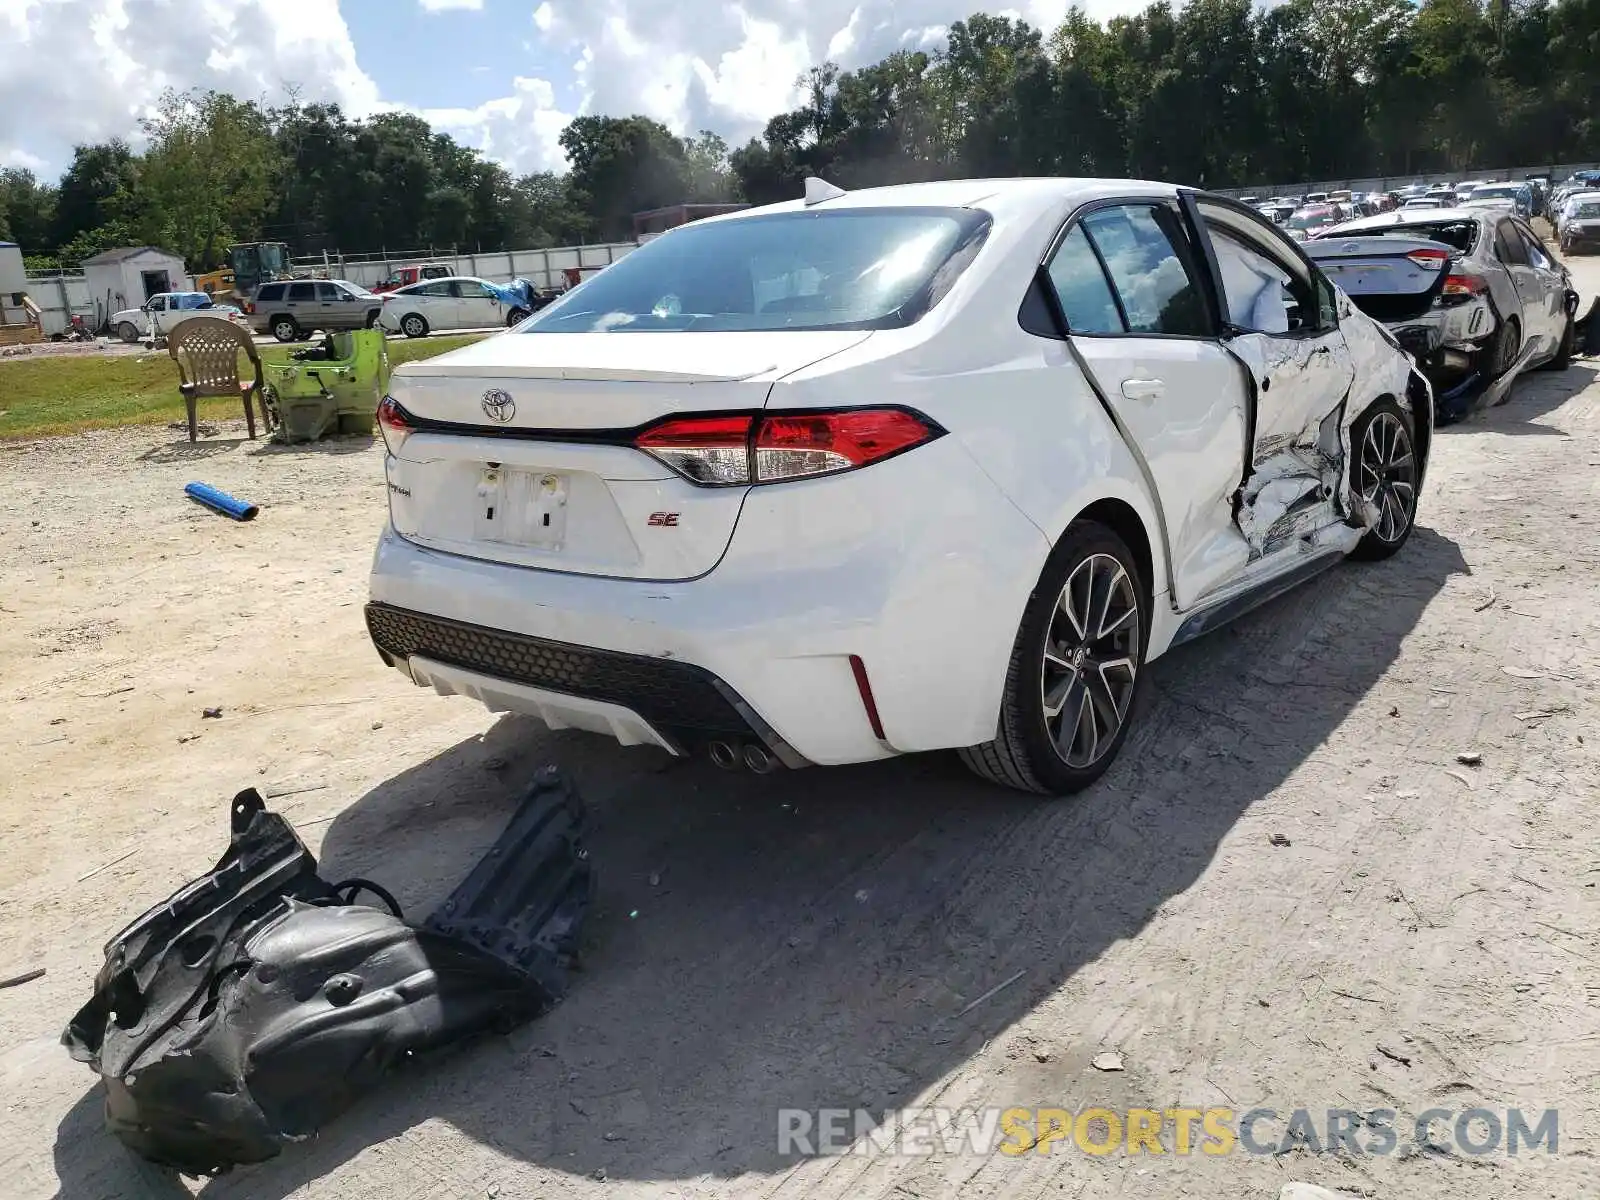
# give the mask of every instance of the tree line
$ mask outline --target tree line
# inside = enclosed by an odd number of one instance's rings
[[[0,237],[21,243],[37,265],[71,264],[112,245],[157,243],[183,256],[193,271],[216,265],[234,240],[281,240],[295,252],[516,248],[628,239],[634,212],[678,203],[791,199],[813,173],[846,187],[960,176],[1062,175],[1135,176],[1211,186],[1469,170],[1506,164],[1600,159],[1600,0],[1293,0],[1265,9],[1244,0],[1157,1],[1139,14],[1099,23],[1076,8],[1049,34],[1016,19],[979,13],[951,26],[945,46],[932,53],[905,50],[850,72],[826,63],[805,74],[799,107],[771,118],[760,136],[733,150],[715,132],[682,139],[649,117],[580,116],[560,135],[569,171],[515,175],[412,115],[391,112],[356,121],[329,104],[266,106],[217,92],[168,93],[143,124],[143,152],[119,140],[79,147],[58,185],[17,167],[0,171]]]

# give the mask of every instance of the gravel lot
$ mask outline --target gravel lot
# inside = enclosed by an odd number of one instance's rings
[[[0,1195],[11,1197],[704,1197],[1270,1197],[1300,1179],[1385,1198],[1578,1197],[1600,1189],[1600,825],[1598,821],[1600,362],[1524,379],[1507,405],[1440,435],[1417,534],[1395,561],[1348,565],[1152,667],[1135,733],[1103,783],[1074,802],[1042,803],[980,786],[949,756],[753,778],[487,713],[413,688],[372,652],[360,620],[369,554],[385,512],[379,448],[360,441],[270,449],[231,430],[193,447],[168,430],[107,431],[0,452],[0,689],[8,717],[0,793],[0,979],[43,966],[46,976],[0,993]],[[279,1161],[209,1181],[180,1180],[133,1160],[102,1129],[94,1077],[56,1044],[67,1016],[86,999],[108,934],[213,862],[226,843],[226,799],[246,785],[272,792],[335,877],[374,876],[419,913],[449,889],[493,838],[537,765],[562,764],[592,805],[602,890],[570,1000],[546,1019],[392,1084]],[[776,1109],[923,1104],[1305,1107],[1560,1109],[1559,1154],[1091,1156],[1068,1146],[1051,1155],[780,1159]],[[258,521],[239,526],[185,501],[180,487],[197,477],[262,505]],[[1587,298],[1600,288],[1600,261],[1578,260]],[[1121,1072],[1089,1065],[1108,1050],[1122,1055]]]

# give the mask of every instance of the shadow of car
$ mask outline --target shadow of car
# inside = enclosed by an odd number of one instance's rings
[[[568,1000],[541,1021],[385,1085],[306,1147],[206,1183],[204,1197],[285,1198],[375,1145],[440,1120],[466,1138],[555,1175],[677,1181],[787,1170],[776,1143],[777,1109],[864,1106],[878,1111],[909,1100],[962,1064],[1199,880],[1241,815],[1275,791],[1326,740],[1388,668],[1434,596],[1467,567],[1455,543],[1422,526],[1393,564],[1348,565],[1154,664],[1128,749],[1098,784],[1072,801],[1043,802],[974,781],[950,754],[767,775],[733,774],[581,733],[550,734],[526,718],[504,717],[488,731],[372,788],[329,826],[320,852],[328,878],[377,877],[415,914],[442,898],[498,834],[524,782],[542,762],[558,761],[590,803],[599,891]],[[107,1195],[108,1157],[126,1154],[108,1135],[88,1137],[86,1110],[98,1088],[62,1122],[55,1153],[64,1196]],[[447,1180],[405,1146],[370,1169],[389,1179],[428,1171],[442,1193]]]

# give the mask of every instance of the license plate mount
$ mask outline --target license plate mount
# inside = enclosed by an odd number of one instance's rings
[[[476,500],[475,534],[481,540],[559,551],[565,543],[570,483],[569,476],[558,472],[511,469],[488,463],[480,471]]]

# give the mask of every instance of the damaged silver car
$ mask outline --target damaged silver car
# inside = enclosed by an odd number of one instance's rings
[[[1575,345],[1577,296],[1566,267],[1554,258],[1527,224],[1503,208],[1458,208],[1419,212],[1405,209],[1319,231],[1303,248],[1365,313],[1382,322],[1417,361],[1435,388],[1441,420],[1460,416],[1474,395],[1506,383],[1522,370],[1543,365],[1562,369],[1569,361]]]

